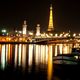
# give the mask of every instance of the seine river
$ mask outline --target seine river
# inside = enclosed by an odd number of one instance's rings
[[[64,54],[71,53],[72,47],[74,45],[70,44],[53,44],[45,45],[29,44],[0,44],[0,70],[1,78],[2,78],[1,80],[5,79],[5,78],[9,80],[19,80],[17,79],[24,80],[62,80],[60,76],[59,78],[59,74],[58,76],[54,74],[53,56],[56,56],[58,54]],[[75,47],[80,45],[78,44],[76,44]],[[66,79],[63,80],[69,80],[71,79],[67,79],[67,76]]]

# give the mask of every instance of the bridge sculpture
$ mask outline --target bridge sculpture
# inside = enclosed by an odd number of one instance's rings
[[[37,36],[33,37],[29,37],[25,36],[27,37],[19,36],[0,36],[0,43],[5,43],[3,42],[7,43],[5,42],[12,43],[45,43],[49,44],[56,43],[80,43],[80,36],[71,36],[73,37],[65,36],[44,36],[46,37],[39,36],[35,37]]]

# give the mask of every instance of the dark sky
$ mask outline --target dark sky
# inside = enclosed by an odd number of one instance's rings
[[[48,25],[49,13],[49,7],[52,2],[53,8],[53,14],[54,24],[55,30],[60,31],[67,31],[71,30],[73,32],[80,32],[80,5],[79,0],[51,0],[53,1],[47,0],[2,0],[2,1],[0,0],[0,28],[4,28],[3,27],[11,29],[21,29],[22,27],[23,22],[26,18],[27,22],[29,31],[31,29],[33,29],[34,30],[36,26],[36,24],[39,24],[37,23],[41,24],[41,30],[47,30]]]

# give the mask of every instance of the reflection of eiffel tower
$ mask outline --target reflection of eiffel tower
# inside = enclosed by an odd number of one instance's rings
[[[50,32],[54,30],[53,23],[53,15],[52,8],[52,4],[50,7],[50,11],[49,22],[48,28],[48,32]]]

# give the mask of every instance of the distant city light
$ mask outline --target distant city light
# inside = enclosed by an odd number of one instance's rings
[[[60,34],[60,36],[61,38],[63,34]]]
[[[69,34],[68,36],[70,37],[72,35]]]
[[[33,32],[29,32],[29,35],[33,35]]]
[[[9,35],[9,33],[6,34]]]
[[[74,32],[73,36],[75,37],[76,35]]]
[[[53,36],[53,34],[50,34],[50,36]]]
[[[55,34],[55,37],[59,36],[57,35],[59,34]]]
[[[4,29],[1,31],[4,33],[8,32]]]
[[[19,32],[17,30],[14,32]]]
[[[19,33],[22,33],[22,31],[19,31]]]

